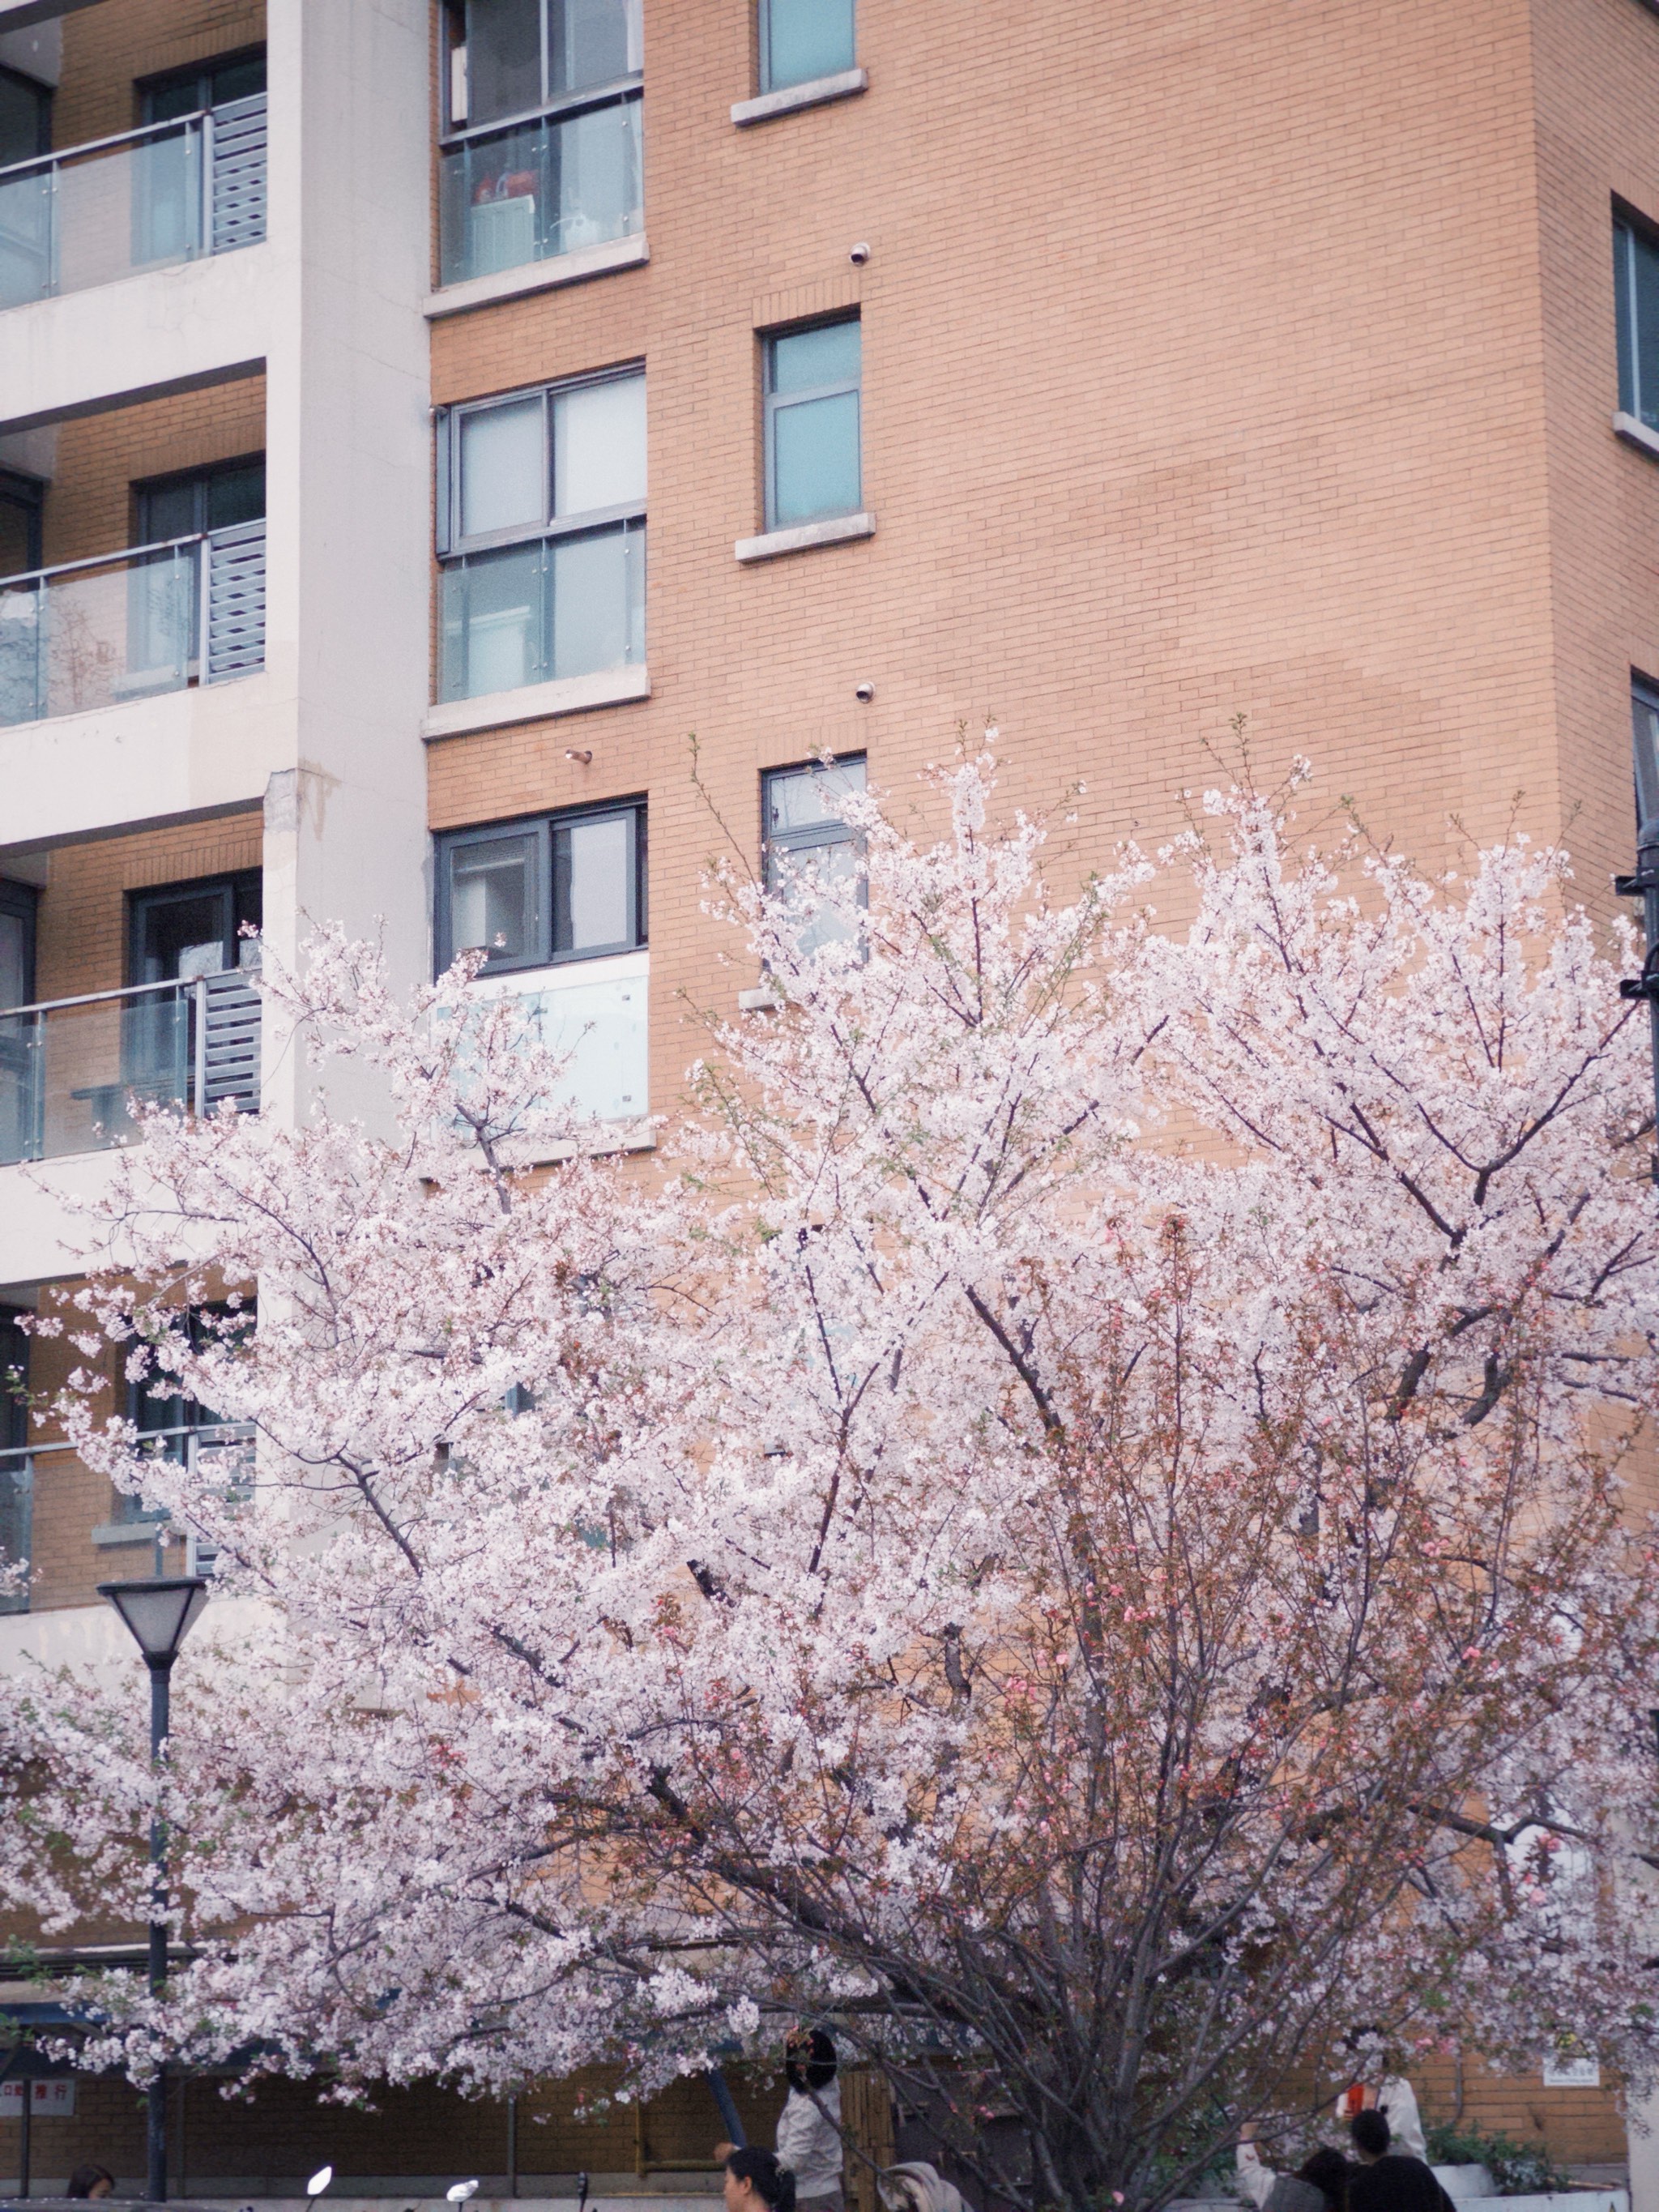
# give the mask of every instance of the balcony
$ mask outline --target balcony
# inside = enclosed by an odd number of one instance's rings
[[[545,1103],[600,1121],[631,1121],[648,1112],[647,1014],[649,953],[641,951],[481,980],[474,988],[482,1000],[508,1000],[524,1022],[527,1041],[566,1060],[556,1094]]]
[[[14,307],[106,284],[143,271],[228,252],[258,243],[265,235],[267,109],[264,94],[0,169],[0,308]]]
[[[264,667],[266,530],[257,520],[0,580],[0,726],[40,720],[248,675]]]
[[[447,287],[578,253],[642,233],[641,94],[633,88],[575,110],[539,114],[459,134],[447,143],[440,161],[440,282]]]
[[[562,535],[453,557],[443,569],[441,700],[453,702],[644,665],[645,526],[642,518],[629,518],[595,529],[582,524]]]
[[[48,1002],[0,1012],[0,1166],[100,1151],[134,1139],[133,1108],[160,1104],[203,1115],[229,1100],[241,1111],[258,1111],[260,1079],[260,1003],[245,970],[231,971]]]

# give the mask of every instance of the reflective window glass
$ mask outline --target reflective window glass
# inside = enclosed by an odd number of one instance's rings
[[[544,522],[547,509],[542,399],[538,396],[462,414],[459,423],[459,529],[465,538]]]
[[[641,11],[639,0],[549,0],[550,96],[610,82],[641,70]]]
[[[852,69],[855,64],[854,0],[762,0],[762,89],[779,89]]]
[[[856,319],[780,335],[766,342],[766,527],[784,528],[859,511],[862,498],[860,453],[861,328]]]
[[[772,391],[780,395],[792,394],[858,383],[860,375],[861,325],[858,320],[848,320],[781,335],[772,340]]]
[[[542,105],[542,0],[468,0],[465,9],[467,106],[466,122],[474,125],[535,110]]]

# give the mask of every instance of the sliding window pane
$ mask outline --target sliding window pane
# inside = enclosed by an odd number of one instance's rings
[[[450,851],[450,933],[452,953],[484,948],[493,966],[532,961],[540,957],[541,932],[538,878],[540,838],[534,831],[481,838],[453,847]]]
[[[468,123],[475,125],[536,110],[542,103],[541,35],[541,0],[467,0],[466,15],[468,89]]]
[[[558,393],[554,401],[554,513],[560,518],[644,502],[646,494],[645,378],[635,374]]]
[[[552,96],[611,82],[637,71],[641,68],[640,0],[549,0],[550,91]]]
[[[555,924],[554,951],[559,954],[580,954],[631,946],[635,940],[633,921],[633,874],[635,828],[634,812],[556,825],[554,834]]]
[[[538,397],[462,414],[459,426],[460,536],[471,538],[511,528],[533,527],[545,521],[547,510],[542,399]]]

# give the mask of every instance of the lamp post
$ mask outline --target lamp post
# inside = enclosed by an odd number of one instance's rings
[[[207,1601],[207,1583],[200,1577],[179,1577],[99,1585],[99,1594],[112,1604],[137,1644],[150,1674],[150,1747],[152,1768],[159,1770],[165,1759],[169,1726],[171,1670],[185,1634]],[[159,1995],[166,1982],[167,1934],[167,1834],[159,1808],[150,1826],[151,1913],[148,1932],[149,1989]],[[164,2203],[167,2195],[166,2068],[159,2065],[147,2092],[148,2198]]]

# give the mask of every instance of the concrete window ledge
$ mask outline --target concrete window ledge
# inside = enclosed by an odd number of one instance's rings
[[[738,1009],[744,1012],[781,1012],[786,1003],[781,993],[773,985],[763,983],[759,986],[741,990],[738,996]]]
[[[876,514],[868,511],[773,532],[735,542],[734,556],[740,563],[759,562],[822,546],[870,538],[876,532]]]
[[[732,124],[742,127],[864,93],[869,82],[866,70],[860,67],[811,80],[732,104],[730,112]]]
[[[438,704],[429,708],[422,726],[422,738],[428,741],[496,726],[552,718],[611,704],[645,700],[651,696],[648,672],[644,665],[634,665]]]
[[[1649,428],[1638,418],[1620,410],[1612,416],[1612,425],[1616,434],[1626,442],[1655,457],[1659,459],[1659,432]]]
[[[153,1547],[162,1523],[138,1522],[101,1524],[94,1528],[91,1533],[93,1545],[103,1548],[140,1546]]]
[[[646,236],[640,234],[607,241],[578,251],[447,286],[428,296],[422,311],[428,319],[436,319],[501,301],[579,283],[620,269],[644,264],[649,258]]]

